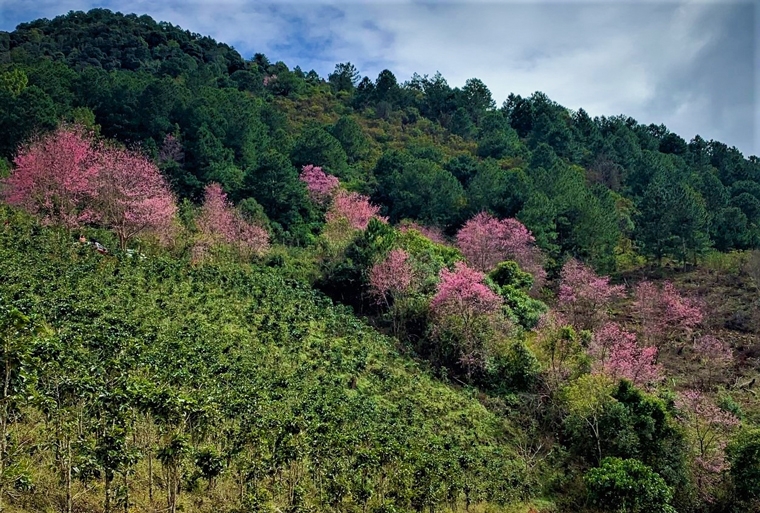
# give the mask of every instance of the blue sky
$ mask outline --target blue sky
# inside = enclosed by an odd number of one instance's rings
[[[489,1],[467,0],[428,3],[405,0],[367,1],[262,2],[243,0],[88,1],[84,0],[0,0],[0,30],[12,30],[19,22],[97,7],[148,15],[232,45],[247,59],[259,51],[292,67],[298,65],[305,71],[313,69],[325,78],[337,63],[349,61],[372,80],[386,67],[402,82],[415,73],[432,75],[439,70],[452,86],[462,86],[468,77],[485,81],[499,106],[511,91],[525,96],[539,90],[570,109],[583,108],[593,115],[629,115],[644,123],[661,123],[688,140],[697,134],[738,147],[745,155],[760,154],[760,37],[760,8],[754,0],[718,1],[562,1]]]

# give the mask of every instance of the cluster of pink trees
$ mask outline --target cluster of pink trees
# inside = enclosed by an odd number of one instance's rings
[[[206,186],[204,200],[201,210],[196,222],[200,237],[194,253],[198,256],[204,255],[209,247],[220,244],[228,245],[236,250],[243,256],[264,254],[269,249],[269,237],[267,232],[264,228],[247,222],[239,212],[229,202],[226,195],[219,184],[213,183]]]
[[[489,272],[499,263],[506,260],[515,260],[523,270],[532,274],[534,278],[534,289],[540,289],[545,282],[546,274],[542,265],[542,256],[539,249],[535,244],[535,239],[527,228],[516,219],[506,219],[500,220],[485,212],[481,212],[466,222],[456,235],[456,244],[471,266],[482,272]]]
[[[561,280],[559,290],[558,305],[569,321],[577,329],[595,329],[603,325],[609,317],[609,308],[612,301],[625,295],[625,288],[621,285],[611,285],[609,277],[596,275],[590,267],[574,259],[570,259],[563,267],[561,273]]]
[[[64,126],[49,134],[36,138],[20,149],[14,161],[15,170],[2,184],[2,195],[7,202],[42,218],[43,223],[61,225],[73,230],[85,223],[95,223],[113,230],[119,238],[120,247],[125,250],[128,240],[143,232],[149,231],[169,233],[176,210],[176,204],[167,183],[156,166],[149,160],[136,152],[98,142],[80,126]]]
[[[593,333],[588,349],[589,354],[594,358],[594,372],[601,373],[616,379],[626,379],[639,386],[645,387],[660,381],[662,377],[662,369],[656,362],[658,349],[652,346],[646,347],[639,346],[635,334],[625,331],[617,323],[608,323]]]
[[[701,323],[704,314],[697,301],[681,295],[671,282],[666,282],[660,287],[655,286],[652,282],[644,281],[638,284],[635,290],[635,299],[633,305],[634,313],[640,323],[642,336],[646,342],[655,346],[660,350],[667,344],[674,341],[678,337],[682,338],[690,335],[694,328]]]
[[[326,216],[327,223],[336,223],[344,221],[352,228],[358,230],[365,230],[370,220],[376,218],[384,221],[388,220],[378,215],[381,207],[371,204],[368,197],[355,192],[350,192],[340,188],[340,182],[337,178],[324,172],[319,166],[307,165],[302,168],[300,178],[305,184],[310,197],[317,204],[329,206]]]
[[[699,302],[681,294],[670,281],[659,287],[648,281],[640,282],[635,289],[632,305],[633,317],[639,321],[638,335],[624,330],[618,325],[609,321],[609,310],[612,302],[625,296],[625,288],[620,285],[611,285],[608,277],[596,275],[591,268],[571,258],[562,268],[559,289],[557,309],[570,324],[577,329],[594,331],[587,351],[594,359],[594,371],[604,373],[614,378],[627,378],[638,385],[645,386],[656,382],[661,378],[662,370],[657,363],[659,355],[665,347],[677,340],[681,340],[681,350],[687,345],[687,341],[704,317]],[[711,335],[695,339],[693,346],[695,354],[708,370],[708,384],[712,383],[714,375],[727,367],[732,362],[732,353],[728,346]]]

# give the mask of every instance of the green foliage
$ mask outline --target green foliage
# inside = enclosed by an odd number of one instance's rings
[[[758,485],[760,481],[760,428],[743,430],[728,446],[727,451],[731,465],[731,474],[738,499],[748,505],[754,503],[755,505],[760,504],[760,489]]]
[[[114,508],[124,478],[133,492],[148,482],[147,454],[152,454],[153,470],[164,485],[154,488],[156,498],[188,508],[193,500],[212,496],[217,487],[243,488],[224,507],[243,507],[243,503],[321,509],[332,507],[407,510],[423,505],[437,509],[463,500],[503,504],[519,500],[528,490],[521,486],[523,469],[506,441],[504,422],[471,399],[431,379],[413,362],[397,354],[392,342],[307,287],[283,278],[277,270],[225,264],[194,266],[164,256],[151,256],[143,260],[104,256],[49,229],[42,230],[3,208],[0,212],[0,227],[0,288],[4,341],[19,344],[35,339],[16,336],[31,315],[50,325],[49,335],[31,345],[25,383],[40,393],[34,415],[19,417],[19,425],[41,430],[44,425],[61,426],[48,432],[58,447],[66,447],[71,433],[65,426],[81,425],[89,435],[71,444],[72,458],[53,451],[47,437],[29,436],[23,439],[34,447],[35,472],[65,472],[76,464],[75,477],[92,484],[84,496],[106,492]],[[367,261],[394,244],[394,230],[376,222],[357,245],[356,255]],[[34,498],[37,510],[65,498],[65,490],[51,490]],[[515,351],[510,375],[516,384],[530,367]],[[57,465],[41,465],[40,461],[52,461],[60,454]],[[134,444],[142,439],[148,444],[139,450]]]
[[[522,271],[514,260],[499,263],[495,269],[489,273],[488,277],[493,281],[498,292],[513,315],[516,322],[526,329],[531,329],[536,326],[540,318],[548,309],[547,305],[540,301],[529,296],[528,292],[533,285],[533,276],[529,273]]]
[[[402,170],[394,173],[381,181],[380,185],[386,189],[390,216],[392,221],[398,221],[405,218],[417,219],[427,225],[440,226],[446,226],[458,220],[460,212],[464,204],[464,192],[460,183],[453,175],[436,164],[426,159],[418,159],[405,164]]]
[[[589,498],[592,504],[601,511],[612,511],[622,513],[675,513],[675,509],[669,504],[672,498],[672,492],[663,479],[649,467],[635,459],[605,458],[599,467],[591,469],[584,475],[584,480],[589,491]]]

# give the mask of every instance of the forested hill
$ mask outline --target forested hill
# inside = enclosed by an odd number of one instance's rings
[[[485,209],[500,217],[517,217],[533,232],[542,248],[556,261],[572,254],[593,264],[598,270],[611,271],[641,257],[692,260],[712,247],[722,250],[754,248],[760,244],[760,161],[720,142],[695,138],[688,142],[661,125],[643,125],[626,116],[591,118],[582,110],[572,112],[538,92],[527,98],[512,95],[498,107],[485,83],[473,78],[462,88],[451,88],[443,76],[416,76],[402,84],[386,69],[374,80],[361,76],[350,63],[339,64],[327,79],[257,54],[247,61],[230,47],[147,16],[121,15],[98,9],[24,24],[11,33],[0,33],[0,61],[3,75],[0,108],[0,155],[11,161],[18,145],[36,131],[51,129],[63,118],[98,125],[102,134],[141,148],[159,159],[179,196],[199,199],[204,183],[219,181],[235,201],[252,198],[262,207],[279,239],[304,245],[316,232],[318,222],[297,179],[302,165],[317,164],[380,204],[393,222],[409,217],[450,232],[475,213]],[[169,135],[179,140],[178,154],[160,153]]]
[[[484,82],[474,78],[454,89],[437,73],[400,84],[389,69],[372,80],[345,62],[326,78],[257,54],[247,61],[230,47],[152,18],[97,9],[23,24],[11,33],[0,32],[0,377],[0,511],[132,512],[539,513],[722,513],[760,510],[760,161],[716,141],[684,140],[661,125],[644,126],[625,116],[595,118],[568,110],[539,92],[527,98],[512,95],[499,107]]]

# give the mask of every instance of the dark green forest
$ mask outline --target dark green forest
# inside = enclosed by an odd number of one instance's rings
[[[644,125],[627,116],[596,117],[558,105],[544,94],[511,95],[499,107],[485,83],[474,77],[458,89],[439,74],[399,82],[389,69],[372,78],[341,62],[327,78],[257,54],[247,59],[229,46],[148,17],[96,9],[25,23],[0,37],[0,188],[23,169],[21,154],[57,130],[75,127],[102,147],[125,148],[158,166],[177,204],[171,235],[145,232],[128,239],[93,217],[67,227],[13,205],[0,205],[0,343],[0,511],[123,512],[195,511],[250,512],[642,512],[728,513],[760,509],[760,408],[756,383],[760,370],[760,160],[718,141],[685,140],[662,125]],[[220,184],[236,227],[253,225],[269,238],[247,253],[237,241],[208,235],[210,184]],[[330,201],[316,195],[304,175],[315,165],[332,188]],[[337,215],[339,200],[365,209],[359,222]]]

